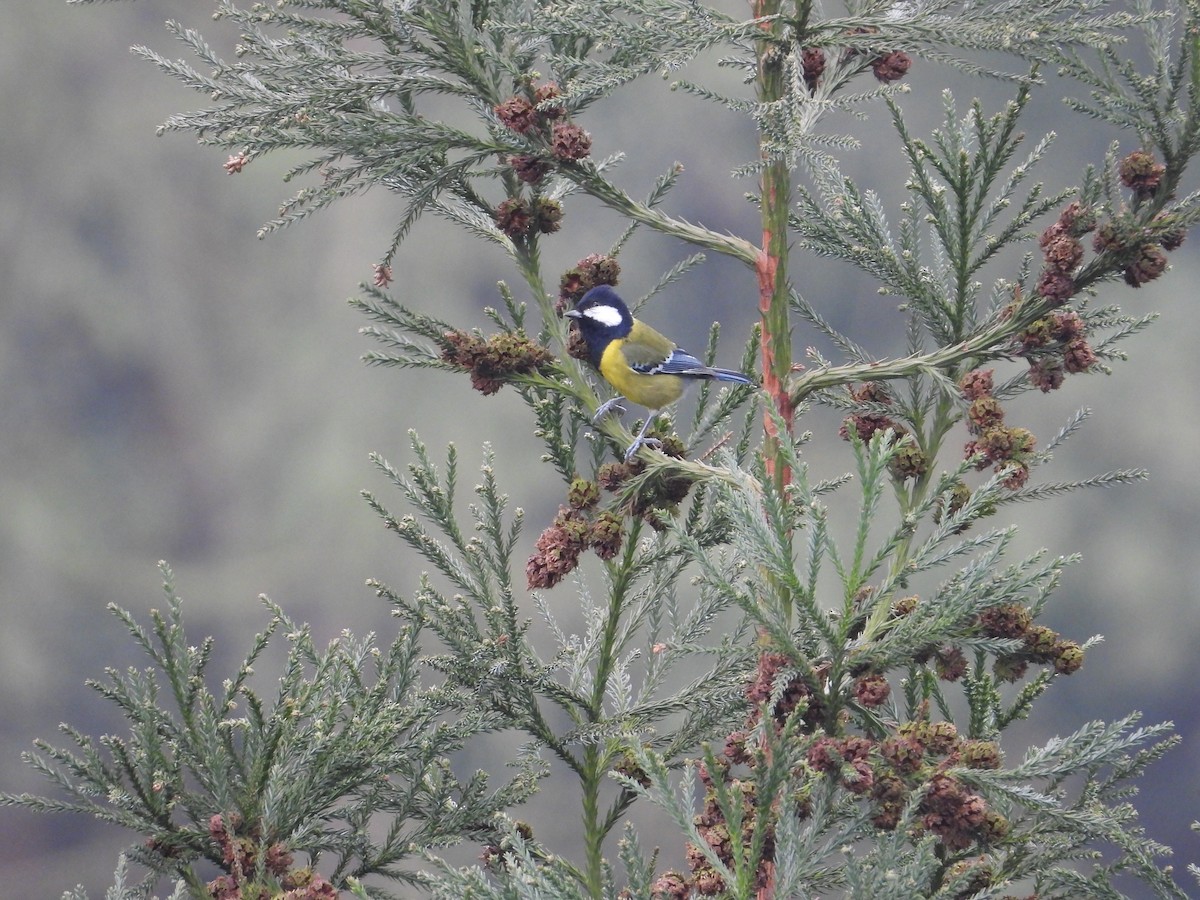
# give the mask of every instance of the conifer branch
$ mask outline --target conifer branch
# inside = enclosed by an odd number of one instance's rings
[[[539,498],[559,508],[525,552],[524,513],[511,505],[487,446],[473,491],[465,491],[454,444],[437,461],[413,431],[405,466],[372,459],[405,510],[370,492],[366,502],[428,569],[409,593],[369,581],[400,621],[391,643],[346,634],[325,648],[269,601],[269,623],[220,689],[209,688],[215,642],[188,642],[168,569],[168,608],[146,625],[114,611],[151,664],[91,684],[129,720],[129,735],[94,738],[66,725],[67,749],[42,742],[28,760],[57,794],[0,798],[39,811],[86,813],[146,837],[126,857],[198,897],[262,896],[307,889],[385,897],[384,880],[446,898],[793,897],[1114,896],[1116,876],[1131,876],[1162,897],[1182,896],[1128,802],[1132,782],[1174,744],[1170,726],[1096,722],[1019,753],[1013,727],[1097,647],[1039,622],[1073,554],[1016,553],[1008,506],[1142,479],[1135,468],[1064,481],[1042,477],[1088,416],[1078,411],[1047,441],[1016,423],[1015,410],[1078,374],[1106,372],[1152,318],[1092,298],[1159,278],[1200,213],[1200,196],[1185,180],[1200,145],[1200,11],[1194,3],[1009,2],[853,3],[832,11],[805,0],[755,0],[748,16],[689,0],[429,0],[282,0],[274,5],[217,0],[216,12],[241,34],[231,57],[186,23],[168,23],[187,61],[139,46],[134,52],[209,101],[204,108],[168,117],[163,127],[228,149],[231,176],[277,150],[302,151],[286,178],[299,184],[263,235],[377,186],[404,204],[355,306],[370,319],[371,365],[438,370],[489,395],[511,385],[561,486]],[[646,447],[625,461],[630,434],[615,416],[592,422],[604,392],[562,313],[597,285],[612,285],[647,229],[696,249],[652,284],[629,291],[636,309],[719,252],[753,272],[759,324],[744,344],[742,368],[762,371],[761,388],[702,386],[688,436],[673,435],[673,416],[654,408]],[[731,173],[756,178],[754,236],[716,232],[669,209],[685,168],[674,162],[640,201],[622,185],[621,152],[591,155],[601,107],[645,75],[663,75],[702,107],[740,118],[756,137],[753,158],[728,161]],[[393,261],[427,212],[503,252],[518,278],[478,320],[459,326],[430,314],[427,298],[390,295]],[[1055,150],[1053,135],[1025,138],[1020,119],[1042,96],[1047,66],[1086,88],[1068,107],[1138,137],[1082,171],[1078,189],[1048,192],[1033,173]],[[884,360],[798,285],[803,267],[847,262],[901,301],[906,355]],[[840,159],[859,146],[858,123],[880,108],[888,113],[908,196],[890,211],[884,186],[846,177]],[[607,256],[592,252],[563,274],[546,271],[571,205],[584,194],[620,216]],[[689,870],[665,873],[631,827],[611,863],[612,837],[635,803],[656,805],[673,824]],[[538,790],[553,759],[579,800],[573,845],[562,822],[515,823],[506,813]],[[500,729],[526,737],[514,778],[495,789],[484,772],[455,776],[453,758]],[[929,71],[942,64],[1009,84],[1014,96],[997,111],[930,91]],[[813,402],[840,413],[849,471],[817,472],[804,443],[831,440],[830,428],[796,435]],[[795,316],[815,326],[841,358],[793,364]],[[483,866],[451,867],[436,849],[464,840],[484,845]],[[941,103],[941,123],[928,136],[915,133],[910,103]],[[255,674],[283,644],[277,687],[261,694]],[[711,59],[744,78],[740,92],[695,63]],[[144,898],[121,860],[114,897]],[[293,853],[309,855],[303,887]],[[718,360],[715,325],[703,359]],[[205,884],[201,861],[223,873]]]

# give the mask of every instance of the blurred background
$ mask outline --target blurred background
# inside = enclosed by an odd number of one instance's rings
[[[57,742],[60,721],[95,735],[125,727],[83,680],[143,661],[105,605],[115,602],[141,616],[163,604],[157,560],[172,564],[194,642],[213,633],[220,649],[212,672],[221,677],[268,620],[257,596],[266,593],[325,642],[346,629],[392,635],[395,621],[363,583],[372,576],[405,590],[420,570],[358,496],[365,487],[399,508],[400,501],[366,460],[372,450],[402,466],[409,458],[407,430],[416,426],[436,457],[456,441],[465,479],[478,464],[484,440],[496,446],[498,477],[529,517],[529,542],[558,507],[560,489],[546,490],[525,411],[511,390],[483,399],[461,378],[364,367],[363,319],[345,304],[385,248],[402,204],[380,191],[259,242],[254,232],[294,190],[279,179],[294,158],[262,159],[234,177],[221,169],[227,154],[183,136],[154,137],[163,118],[207,102],[128,53],[131,43],[178,55],[162,22],[174,17],[219,39],[209,3],[175,0],[68,7],[63,0],[8,0],[0,50],[0,499],[0,790],[44,792],[47,788],[18,758],[36,737]],[[1193,474],[1200,433],[1196,238],[1172,256],[1174,272],[1140,291],[1112,288],[1104,299],[1137,314],[1161,310],[1161,323],[1125,345],[1133,360],[1113,374],[1070,378],[1061,392],[1019,398],[1008,416],[1047,440],[1077,407],[1095,407],[1093,419],[1036,477],[1057,481],[1143,465],[1152,475],[1143,485],[1082,493],[1018,511],[1019,549],[1084,554],[1051,602],[1045,622],[1072,639],[1105,634],[1080,675],[1061,681],[1007,744],[1010,754],[1091,720],[1143,710],[1148,722],[1174,719],[1185,742],[1147,774],[1138,804],[1149,835],[1175,847],[1177,867],[1200,858],[1188,824],[1199,815],[1197,754],[1200,489]],[[688,172],[666,205],[681,217],[754,237],[757,217],[728,169],[753,156],[753,137],[741,120],[649,79],[583,117],[599,155],[628,151],[619,179],[637,196],[676,159]],[[133,836],[81,819],[0,808],[0,894],[52,898],[80,883],[102,897],[118,853]],[[518,279],[503,255],[429,218],[400,251],[393,290],[417,307],[464,326],[485,325],[482,308],[497,302],[496,281]],[[754,279],[732,263],[711,259],[646,311],[692,350],[702,349],[709,321],[725,324],[721,362],[734,365],[754,313]],[[902,315],[848,266],[802,257],[792,272],[799,288],[838,325],[879,356],[902,350]],[[1111,140],[1134,141],[1064,112],[1057,87],[1043,94],[1023,123],[1032,136],[1058,128],[1059,142],[1041,176],[1053,188],[1077,181],[1081,160],[1099,161]],[[617,218],[575,199],[544,256],[549,281],[585,254],[606,250],[622,229]],[[995,111],[1008,91],[919,63],[910,74],[913,133],[927,134],[942,113],[932,93],[951,85],[961,101],[978,92]],[[899,203],[887,166],[901,163],[883,108],[868,123],[850,123],[864,148],[846,155],[846,171]],[[663,239],[641,234],[621,253],[623,290],[636,296],[690,251]],[[851,466],[834,418],[813,416],[809,459],[822,478]],[[797,327],[797,357],[816,338]]]

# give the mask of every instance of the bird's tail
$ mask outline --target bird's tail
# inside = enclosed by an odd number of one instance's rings
[[[717,368],[711,368],[711,378],[720,381],[733,383],[750,385],[755,384],[754,380],[741,373],[732,370]]]

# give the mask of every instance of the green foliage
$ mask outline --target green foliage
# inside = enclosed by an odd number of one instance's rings
[[[623,776],[622,781],[665,810],[705,857],[731,897],[754,897],[762,871],[761,831],[771,822],[775,886],[779,896],[845,895],[856,897],[959,896],[959,863],[987,867],[989,886],[1033,884],[1039,896],[1089,896],[1117,872],[1134,872],[1164,898],[1185,896],[1152,862],[1166,849],[1144,839],[1120,799],[1143,768],[1177,743],[1169,724],[1139,729],[1136,714],[1114,724],[1094,722],[1036,749],[1011,768],[1001,767],[1003,735],[1064,672],[1052,654],[1035,659],[1024,637],[997,627],[1017,610],[1039,613],[1069,560],[1035,556],[1004,567],[1000,564],[1013,532],[1004,528],[964,537],[961,526],[1004,491],[997,477],[911,550],[901,575],[882,568],[904,542],[907,524],[876,537],[878,494],[888,482],[887,465],[899,446],[880,433],[868,445],[854,444],[862,488],[855,541],[844,555],[831,542],[828,502],[817,499],[800,465],[786,497],[738,492],[728,481],[715,487],[731,519],[730,556],[742,565],[723,568],[711,553],[695,552],[706,588],[735,599],[778,653],[763,708],[735,738],[741,749],[705,753],[702,772],[715,810],[693,818],[694,772],[680,784],[651,749],[637,754],[638,768],[651,779],[644,787]],[[928,597],[899,596],[927,573],[965,560],[965,565],[942,579]],[[1111,845],[1118,855],[1088,880],[1062,861],[1100,857],[1095,849]],[[804,571],[782,558],[796,529],[804,533]],[[714,844],[714,823],[743,838],[723,857]],[[1051,666],[1014,691],[1013,664]],[[822,607],[820,597],[841,596],[841,606]],[[834,585],[822,579],[825,564],[834,568]],[[954,830],[960,826],[979,829],[971,838]],[[862,855],[844,852],[862,841]],[[930,798],[948,794],[944,808]]]
[[[346,633],[323,650],[316,647],[307,628],[290,621],[279,608],[264,600],[271,618],[234,675],[214,689],[207,682],[214,641],[189,642],[170,570],[163,565],[167,610],[154,613],[148,630],[122,609],[113,610],[149,658],[149,669],[112,670],[90,685],[129,721],[129,733],[93,739],[64,724],[74,749],[59,748],[41,740],[26,759],[67,798],[2,795],[0,801],[48,812],[83,812],[145,836],[145,844],[130,847],[126,856],[154,873],[184,879],[195,896],[205,891],[197,866],[207,861],[235,875],[229,849],[233,840],[243,869],[235,877],[279,885],[299,879],[292,855],[306,853],[310,867],[338,886],[373,874],[412,883],[419,876],[405,864],[420,849],[490,835],[493,814],[528,797],[538,773],[533,765],[496,792],[481,771],[460,783],[445,761],[469,739],[496,726],[495,716],[461,693],[419,686],[420,627],[409,623],[387,647]],[[282,638],[288,647],[272,697],[253,688],[254,666],[268,662],[267,645]]]
[[[499,491],[488,454],[475,492],[480,500],[467,511],[475,523],[474,536],[468,539],[458,524],[455,497],[458,457],[451,446],[442,475],[415,434],[408,477],[379,463],[430,527],[413,515],[397,517],[372,496],[367,497],[388,524],[458,591],[449,598],[427,578],[412,599],[377,584],[377,591],[403,615],[436,634],[446,651],[425,658],[456,690],[479,699],[507,727],[522,731],[576,774],[584,785],[586,803],[595,806],[595,847],[619,821],[633,797],[627,789],[616,793],[599,812],[606,774],[644,742],[675,762],[703,738],[735,722],[740,680],[748,654],[746,631],[739,627],[711,646],[714,625],[729,602],[722,594],[705,592],[689,606],[682,606],[677,585],[689,559],[684,547],[664,535],[641,543],[643,525],[633,524],[621,551],[603,567],[604,600],[596,604],[581,584],[579,599],[588,628],[581,635],[565,632],[549,604],[535,595],[538,611],[552,638],[548,653],[534,644],[528,618],[517,605],[524,596],[510,582],[511,552],[521,520],[503,521],[507,500]],[[697,505],[683,523],[685,540],[709,549],[722,539],[723,513]],[[680,683],[675,669],[700,648],[720,651],[714,668]],[[571,726],[565,731],[554,723],[565,717]]]
[[[264,233],[376,185],[404,197],[405,209],[357,307],[372,319],[370,363],[464,375],[485,395],[512,387],[563,486],[535,499],[559,507],[522,565],[524,515],[502,491],[489,448],[470,504],[460,501],[457,449],[439,466],[414,431],[406,468],[374,460],[410,511],[366,495],[386,525],[430,567],[412,594],[371,583],[403,624],[388,649],[347,636],[322,653],[278,608],[237,676],[211,695],[202,680],[212,646],[185,644],[177,598],[148,634],[119,612],[170,688],[165,705],[150,674],[113,674],[98,690],[130,718],[131,737],[93,740],[68,729],[79,751],[42,747],[30,761],[72,800],[7,797],[33,809],[88,812],[149,837],[129,858],[213,897],[190,866],[204,858],[267,896],[295,889],[290,852],[304,853],[335,889],[384,896],[370,875],[417,884],[434,897],[793,897],[1113,897],[1126,876],[1163,897],[1183,897],[1135,820],[1131,782],[1175,742],[1168,725],[1138,727],[1136,714],[1017,752],[1012,729],[1060,679],[1078,671],[1093,642],[1060,635],[1037,621],[1071,558],[1036,552],[1014,561],[1008,506],[1143,478],[1130,469],[1070,482],[1040,481],[1041,469],[1087,417],[1078,412],[1046,443],[1010,420],[1012,400],[1123,358],[1117,346],[1152,321],[1093,301],[1119,279],[1134,288],[1160,277],[1200,209],[1183,176],[1200,143],[1200,6],[1061,2],[816,4],[756,0],[750,19],[715,5],[665,0],[591,2],[291,0],[245,7],[219,0],[216,16],[240,32],[231,62],[185,25],[168,25],[200,63],[136,51],[211,100],[162,126],[232,150],[230,173],[282,148],[309,153],[288,178],[311,178]],[[665,417],[652,425],[660,448],[623,460],[630,434],[614,419],[592,422],[605,392],[580,362],[561,312],[593,285],[618,283],[618,257],[648,228],[697,250],[661,276],[646,301],[718,252],[745,264],[754,278],[760,322],[745,344],[743,367],[759,366],[763,389],[703,390],[686,437]],[[675,163],[639,201],[616,180],[620,155],[597,160],[580,121],[645,74],[683,75],[670,84],[740,117],[758,138],[754,158],[730,161],[734,175],[755,176],[762,229],[752,239],[707,229],[668,211],[685,169]],[[520,279],[478,323],[446,323],[387,291],[396,250],[425,211],[507,251]],[[1031,179],[1054,141],[1027,141],[1019,126],[1051,66],[1092,91],[1074,109],[1135,133],[1142,145],[1084,169],[1078,189],[1050,193]],[[803,254],[856,267],[904,303],[908,355],[881,360],[857,337],[843,334],[789,281],[789,258]],[[838,159],[858,138],[827,129],[873,110],[888,111],[908,196],[891,212],[879,190],[843,175]],[[929,82],[904,83],[913,59],[1003,80],[1015,93],[997,114],[941,93],[942,123],[928,138],[913,134],[907,109]],[[558,275],[545,272],[541,253],[577,202],[613,209],[626,221],[610,247]],[[581,804],[576,858],[548,851],[565,823],[514,823],[503,813],[531,795],[551,761],[571,779]],[[527,738],[516,779],[489,794],[483,773],[458,783],[448,760],[470,741],[502,729]],[[795,429],[816,403],[840,411],[854,471],[815,474]],[[655,805],[672,823],[688,872],[664,872],[628,824],[611,863],[612,837],[634,803]],[[290,646],[273,706],[250,690],[250,667],[278,631]],[[837,365],[812,352],[808,370],[791,365],[793,319],[814,324],[845,358]],[[433,855],[438,846],[464,840],[485,844],[483,866],[456,868]],[[745,77],[737,95],[703,67],[713,60]],[[1144,68],[1123,44],[1144,37]]]
[[[129,869],[127,857],[120,855],[114,875],[114,884],[105,892],[105,900],[149,900],[154,885],[148,880],[132,885],[128,883]],[[175,882],[175,888],[166,900],[184,900],[188,896],[186,883],[181,880]],[[81,886],[75,890],[67,892],[63,895],[63,900],[88,900],[88,895]]]

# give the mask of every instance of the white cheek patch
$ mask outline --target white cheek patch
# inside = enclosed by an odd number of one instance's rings
[[[603,305],[591,306],[583,312],[583,316],[605,327],[615,327],[621,324],[622,318],[620,311],[611,306]]]

